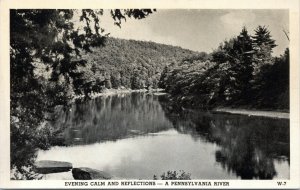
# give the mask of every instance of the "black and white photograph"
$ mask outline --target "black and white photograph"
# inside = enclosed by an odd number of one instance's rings
[[[9,29],[9,59],[7,65],[9,69],[9,119],[7,139],[9,170],[5,175],[12,183],[36,181],[60,181],[63,187],[93,186],[98,188],[138,186],[163,188],[168,187],[205,188],[219,186],[230,186],[230,181],[248,182],[267,181],[280,188],[291,180],[294,172],[291,156],[299,144],[292,145],[293,131],[299,134],[299,119],[291,120],[292,110],[300,111],[293,104],[291,98],[300,81],[290,81],[295,75],[291,68],[296,62],[290,61],[292,36],[290,10],[285,8],[264,9],[196,8],[161,8],[157,7],[125,8],[114,5],[115,9],[98,6],[78,8],[9,8]]]

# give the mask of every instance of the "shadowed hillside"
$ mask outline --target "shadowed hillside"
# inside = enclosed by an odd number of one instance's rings
[[[74,73],[74,81],[73,81],[75,92],[78,94],[82,94],[92,92],[99,92],[105,88],[118,88],[145,89],[157,88],[161,73],[166,65],[173,64],[181,61],[185,58],[199,55],[199,53],[177,47],[150,42],[110,38],[107,39],[103,47],[93,49],[93,52],[83,54],[82,59],[87,60],[85,66],[79,67]]]

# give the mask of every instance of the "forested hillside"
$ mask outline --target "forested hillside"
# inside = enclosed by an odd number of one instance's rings
[[[87,62],[84,65],[77,68],[73,73],[73,77],[74,91],[78,94],[86,94],[92,92],[100,92],[105,88],[119,88],[142,89],[146,89],[157,88],[160,76],[165,66],[179,62],[181,62],[184,58],[197,56],[199,53],[177,47],[150,42],[149,42],[111,38],[107,38],[103,47],[94,48],[92,52],[83,54],[81,58]]]
[[[160,81],[160,87],[165,88],[176,105],[190,106],[198,108],[212,108],[222,106],[251,108],[288,110],[289,106],[289,48],[279,57],[272,57],[272,50],[276,45],[275,41],[266,27],[258,26],[253,37],[249,35],[245,27],[239,35],[229,40],[224,41],[212,54],[204,59],[203,57],[197,57],[185,60],[178,64],[170,66],[165,68]]]

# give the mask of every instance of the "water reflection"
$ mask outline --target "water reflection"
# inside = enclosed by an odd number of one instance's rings
[[[73,105],[69,111],[59,110],[57,114],[57,117],[51,124],[57,127],[64,127],[67,129],[65,135],[66,143],[67,145],[80,144],[89,144],[101,141],[114,140],[161,131],[172,127],[171,122],[164,116],[164,112],[158,101],[158,96],[154,96],[150,94],[140,93],[133,93],[131,94],[100,97],[96,99],[88,101],[78,101]]]
[[[199,136],[210,142],[218,144],[222,149],[215,151],[215,159],[218,164],[219,162],[223,169],[234,173],[243,179],[273,179],[281,171],[276,171],[274,164],[277,163],[284,163],[289,165],[289,120],[283,119],[277,119],[258,117],[253,117],[238,115],[219,113],[212,113],[197,111],[182,110],[162,102],[162,104],[167,117],[172,121],[174,128],[175,128],[182,133],[189,134],[195,138]],[[286,178],[290,178],[287,174]]]
[[[60,127],[66,127],[64,138],[68,147],[54,147],[47,151],[40,151],[37,159],[52,159],[72,162],[75,167],[90,167],[107,171],[118,178],[137,179],[152,179],[154,174],[159,175],[168,170],[183,170],[191,174],[192,179],[260,179],[289,178],[289,120],[262,118],[226,114],[177,109],[169,103],[164,96],[156,96],[152,94],[139,93],[127,94],[129,95],[101,97],[91,101],[78,102],[68,111],[58,110],[56,120],[50,124]]]

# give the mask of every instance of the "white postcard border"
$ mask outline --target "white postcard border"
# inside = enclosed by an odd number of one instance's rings
[[[82,188],[103,188],[107,189],[124,188],[126,189],[139,188],[166,188],[170,189],[175,188],[203,188],[207,189],[216,188],[244,188],[251,189],[274,188],[279,189],[296,188],[300,188],[300,167],[299,160],[300,156],[299,152],[300,148],[299,104],[299,94],[300,90],[299,85],[299,75],[300,71],[299,66],[299,0],[246,0],[242,1],[238,0],[141,0],[124,0],[120,1],[116,0],[63,0],[42,1],[38,0],[0,0],[0,35],[0,50],[1,54],[0,59],[0,116],[0,145],[1,149],[0,158],[0,188],[69,188],[73,189]],[[184,186],[165,186],[166,181],[158,180],[141,180],[144,181],[153,181],[157,184],[161,183],[163,185],[149,186],[135,186],[129,185],[107,186],[92,186],[90,183],[96,180],[86,181],[76,181],[77,182],[86,182],[91,185],[86,186],[74,185],[68,186],[66,182],[75,182],[75,181],[51,180],[18,181],[10,180],[10,153],[9,148],[10,144],[9,101],[9,86],[10,82],[9,75],[9,9],[14,9],[17,8],[24,8],[28,9],[43,8],[70,8],[74,9],[91,8],[95,9],[100,8],[108,9],[113,8],[146,8],[169,9],[288,9],[290,18],[290,50],[291,54],[290,61],[290,152],[290,180],[193,180],[187,182],[197,181],[209,183],[213,185],[193,186],[186,185]],[[214,182],[229,182],[229,186],[214,186]],[[105,182],[112,181],[119,182],[120,185],[123,180],[109,180]],[[127,182],[133,182],[137,180],[124,180]],[[278,185],[279,182],[285,185]],[[170,185],[172,181],[168,181]]]

